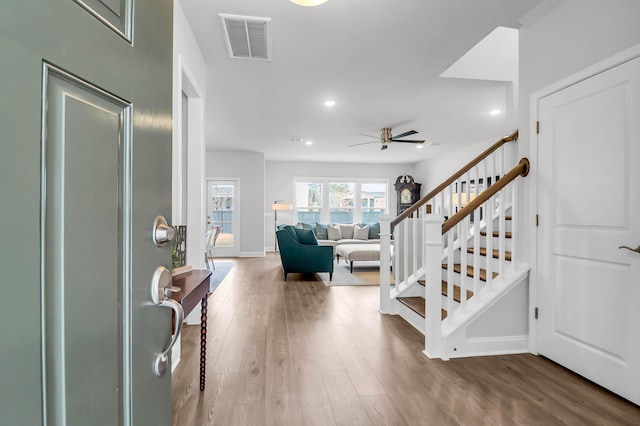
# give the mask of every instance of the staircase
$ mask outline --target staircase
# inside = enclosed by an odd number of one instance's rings
[[[517,131],[510,136],[502,139],[448,179],[404,213],[395,219],[388,217],[381,218],[381,264],[380,309],[382,313],[399,315],[425,335],[425,355],[445,359],[470,356],[528,352],[528,290],[526,284],[529,266],[517,259],[517,178],[528,173],[528,161],[524,158],[511,170],[506,171],[504,165],[513,163],[505,144],[517,140]],[[388,280],[391,264],[388,255],[392,237],[395,250],[393,268],[396,285],[391,287]]]

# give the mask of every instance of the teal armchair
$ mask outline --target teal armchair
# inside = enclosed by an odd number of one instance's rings
[[[276,231],[276,235],[279,247],[280,255],[284,272],[284,277],[286,281],[288,273],[307,273],[328,272],[330,282],[332,278],[334,268],[333,253],[333,247],[317,245],[317,241],[312,231],[295,228],[291,226],[287,226],[282,229]]]

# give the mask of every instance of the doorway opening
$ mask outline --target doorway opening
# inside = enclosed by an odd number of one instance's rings
[[[217,180],[209,179],[207,182],[207,230],[211,230],[216,237],[209,242],[208,252],[214,257],[226,257],[238,255],[240,242],[239,237],[239,209],[240,205],[239,200],[239,179],[231,179]]]

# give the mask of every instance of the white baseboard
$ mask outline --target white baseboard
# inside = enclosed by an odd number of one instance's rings
[[[241,252],[238,257],[264,257],[266,256],[266,252],[263,250],[264,251],[248,252]]]

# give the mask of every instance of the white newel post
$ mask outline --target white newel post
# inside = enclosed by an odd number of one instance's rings
[[[423,255],[423,263],[425,271],[425,277],[426,287],[425,291],[426,307],[425,330],[425,347],[424,354],[430,358],[441,358],[443,354],[441,319],[441,303],[442,257],[443,253],[442,232],[443,217],[434,215],[426,215],[423,220],[423,240],[424,244]]]
[[[379,311],[383,314],[390,314],[390,275],[391,271],[390,267],[391,253],[390,245],[391,239],[391,232],[390,223],[392,219],[392,215],[381,215],[380,218],[380,306]]]

